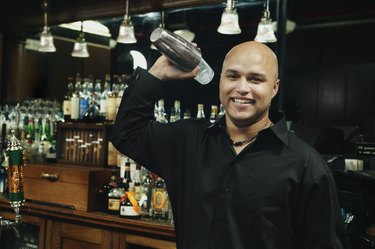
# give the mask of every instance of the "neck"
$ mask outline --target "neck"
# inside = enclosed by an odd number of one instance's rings
[[[252,139],[256,137],[259,131],[267,128],[272,125],[272,123],[268,117],[266,117],[261,120],[247,127],[241,127],[237,126],[231,122],[227,122],[227,132],[230,138],[230,139],[235,142],[233,144],[237,142],[245,141],[245,142],[249,140],[251,142]]]

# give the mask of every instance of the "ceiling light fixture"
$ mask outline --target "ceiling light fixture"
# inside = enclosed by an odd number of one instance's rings
[[[234,5],[234,1],[232,0],[227,0],[226,8],[224,10],[221,17],[221,23],[217,30],[219,33],[224,34],[230,35],[239,34],[241,33],[241,30],[239,26],[239,19],[238,14]]]
[[[187,13],[186,10],[183,14],[183,18],[184,22],[183,23],[179,28],[174,31],[174,33],[182,37],[186,40],[190,42],[192,42],[193,41],[195,37],[195,33],[190,30],[189,29],[187,23]]]
[[[87,44],[84,37],[83,25],[83,21],[81,21],[81,29],[79,35],[79,36],[74,44],[73,50],[71,54],[72,57],[87,58],[89,57],[89,53],[87,48]]]
[[[269,0],[266,0],[265,4],[265,8],[263,12],[263,15],[258,25],[257,35],[256,36],[254,40],[258,42],[265,43],[272,43],[277,41],[277,39],[274,32],[274,27],[272,21],[270,17],[269,4]]]
[[[138,41],[137,40],[134,33],[134,27],[130,19],[129,14],[129,0],[126,0],[126,7],[125,12],[124,19],[120,26],[119,30],[119,34],[117,38],[117,42],[119,43],[130,44],[135,43]]]
[[[44,25],[43,30],[40,37],[40,46],[38,50],[40,52],[54,52],[56,51],[56,47],[55,49],[53,38],[49,28],[47,25],[47,6],[48,8],[47,0],[46,0],[42,3],[42,7],[44,12]]]

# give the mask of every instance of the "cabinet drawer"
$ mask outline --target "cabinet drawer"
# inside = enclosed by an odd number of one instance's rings
[[[103,192],[103,187],[110,179],[111,173],[109,169],[101,168],[96,168],[81,166],[72,166],[61,164],[31,164],[24,167],[24,190],[26,199],[49,203],[60,204],[70,206],[77,210],[84,211],[91,211],[103,209],[105,205],[105,198]]]

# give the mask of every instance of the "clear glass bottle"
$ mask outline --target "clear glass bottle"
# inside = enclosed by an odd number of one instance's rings
[[[109,96],[108,97],[108,114],[107,119],[110,121],[114,121],[116,117],[117,111],[117,106],[118,92],[117,83],[113,83],[111,92]],[[113,78],[114,82],[118,79],[117,78],[114,74]]]
[[[181,119],[181,104],[180,100],[175,100],[174,103],[175,115],[175,119],[176,121]]]
[[[106,73],[104,83],[103,90],[101,94],[100,103],[100,113],[102,117],[106,120],[108,119],[108,100],[111,93],[110,75]]]
[[[157,117],[156,121],[160,123],[168,123],[168,118],[167,120],[164,104],[164,99],[160,99],[158,102],[158,107],[157,111],[158,109]]]
[[[144,168],[145,173],[143,175],[141,185],[141,197],[139,203],[142,212],[142,216],[147,217],[148,217],[152,216],[151,201],[151,196],[153,185],[153,181],[150,170]]]
[[[198,104],[197,109],[197,113],[196,118],[201,119],[205,119],[204,106],[203,104]]]
[[[211,105],[210,121],[210,123],[214,123],[217,120],[218,116],[218,109],[217,105]]]
[[[152,192],[152,198],[153,218],[156,219],[167,220],[169,216],[169,211],[168,194],[166,189],[165,180],[160,177],[158,177],[155,182],[155,185]]]

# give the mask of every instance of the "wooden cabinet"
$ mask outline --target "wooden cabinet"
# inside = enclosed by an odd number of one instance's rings
[[[43,218],[30,215],[22,215],[23,224],[22,231],[18,230],[20,237],[17,237],[14,230],[10,229],[0,229],[0,249],[26,248],[35,248],[36,246],[41,249],[45,248],[45,234],[46,220]],[[0,217],[5,220],[14,220],[15,216],[11,210],[2,210],[0,206]]]
[[[53,221],[49,220],[47,224],[48,229],[46,235],[46,248],[53,249],[82,249],[124,249],[124,246],[120,247],[119,240],[120,234],[121,233],[95,227],[86,226],[64,222]]]
[[[175,249],[176,247],[174,242],[134,234],[108,230],[100,228],[62,222],[47,221],[46,248],[53,249],[128,249],[148,248],[163,249]]]
[[[32,226],[34,233],[37,233],[38,249],[148,249],[176,249],[173,225],[168,224],[164,224],[160,222],[126,219],[100,212],[89,212],[66,209],[53,206],[49,206],[33,203],[26,202],[25,206],[21,208],[21,213],[23,220],[26,225]],[[5,219],[14,220],[14,214],[7,200],[0,197],[0,215]],[[15,248],[13,247],[5,247],[1,239],[0,248],[2,249]]]

